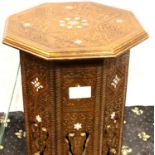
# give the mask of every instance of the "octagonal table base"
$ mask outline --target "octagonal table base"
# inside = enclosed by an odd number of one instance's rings
[[[127,80],[128,65],[129,55],[129,51],[119,57],[113,58],[97,59],[58,61],[46,61],[21,51],[20,50],[22,79],[23,89],[24,105],[27,137],[28,153],[30,155],[116,155],[120,155],[122,134],[124,108]],[[88,94],[85,96],[79,96],[83,95],[80,91],[85,90]],[[71,95],[72,88],[78,94]]]

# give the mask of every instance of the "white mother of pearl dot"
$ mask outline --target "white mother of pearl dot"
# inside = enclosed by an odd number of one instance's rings
[[[65,21],[63,20],[58,21],[61,23],[65,23]]]
[[[71,21],[67,24],[75,25],[79,23],[76,21]]]
[[[77,20],[80,20],[80,17],[76,17],[73,19]]]
[[[82,42],[82,40],[78,40],[80,39],[76,40],[73,42],[76,44],[81,44]]]
[[[82,23],[82,25],[86,26],[90,25],[87,23]]]
[[[66,18],[64,19],[68,21],[72,19],[70,17],[66,17]]]
[[[80,20],[83,22],[87,22],[87,19],[82,19],[84,20]]]
[[[119,23],[123,23],[123,20],[121,19],[116,19],[116,22]]]
[[[68,25],[67,27],[68,29],[72,29],[74,27],[72,25]]]
[[[23,26],[26,27],[30,27],[31,25],[31,23],[24,23]]]
[[[67,9],[73,9],[73,6],[70,5],[69,7],[69,5],[64,7]]]
[[[66,25],[62,23],[63,24],[58,24],[62,27],[64,27]]]
[[[80,25],[78,25],[77,28],[80,29],[83,27]]]

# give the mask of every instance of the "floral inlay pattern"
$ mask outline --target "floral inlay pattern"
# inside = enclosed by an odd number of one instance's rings
[[[86,19],[81,19],[80,17],[76,17],[70,18],[72,17],[66,17],[65,19],[61,20],[59,20],[59,25],[60,27],[64,27],[70,29],[74,28],[81,29],[88,26],[89,24],[88,25],[88,20]]]
[[[137,115],[139,115],[139,116],[143,114],[143,110],[139,109],[138,107],[134,107],[131,111]]]
[[[150,137],[151,136],[145,133],[146,132],[142,132],[138,134],[138,137],[144,141],[147,141]]]
[[[118,75],[116,74],[113,80],[112,81],[111,85],[112,85],[115,89],[120,81],[120,79]]]
[[[122,154],[123,155],[127,155],[132,152],[132,149],[128,147],[130,146],[123,145],[122,148],[122,152],[121,150]]]
[[[44,126],[43,126],[42,122],[43,124],[42,117],[40,115],[36,115],[35,120],[36,120],[32,125],[32,139],[34,140],[35,144],[35,145],[37,152],[34,153],[34,155],[43,155],[45,151],[47,148],[47,140],[49,136],[49,134],[46,127]],[[41,137],[38,137],[38,133],[40,136]]]
[[[34,87],[37,93],[40,89],[41,89],[45,88],[43,86],[39,81],[38,77],[36,77],[31,83]]]
[[[75,124],[74,125],[74,129],[78,130],[82,128],[82,124],[81,123],[77,123]]]

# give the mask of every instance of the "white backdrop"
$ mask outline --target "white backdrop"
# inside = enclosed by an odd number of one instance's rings
[[[94,2],[99,2],[108,5],[125,9],[132,11],[136,15],[140,22],[148,33],[149,33],[150,37],[148,40],[139,45],[135,47],[131,50],[129,71],[129,75],[127,97],[126,104],[127,106],[136,105],[154,105],[155,101],[155,73],[154,75],[155,69],[154,70],[155,64],[155,31],[154,22],[155,16],[154,18],[155,13],[154,2],[150,0],[101,0],[94,0]],[[18,51],[10,47],[4,45],[0,43],[0,111],[5,111],[8,107],[11,95],[17,69],[19,62],[19,58]],[[0,41],[2,41],[2,37],[6,18],[10,15],[15,13],[48,1],[40,0],[12,0],[14,1],[9,0],[0,1]],[[13,111],[19,110],[23,110],[22,102],[21,83],[19,76],[17,86],[13,102],[11,109]],[[50,0],[47,2],[55,2],[55,1]],[[63,2],[58,0],[56,2]]]

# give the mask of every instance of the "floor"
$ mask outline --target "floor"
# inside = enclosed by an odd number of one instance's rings
[[[154,107],[152,106],[143,107],[145,106],[135,106],[133,107],[126,107],[125,111],[124,128],[124,133],[122,149],[122,155],[153,155],[154,153]],[[0,145],[0,155],[26,155],[26,146],[25,137],[26,135],[24,126],[24,122],[23,113],[21,112],[11,112],[8,121],[8,126],[7,126],[4,138],[3,145]],[[2,114],[0,114],[0,120],[2,120]]]

